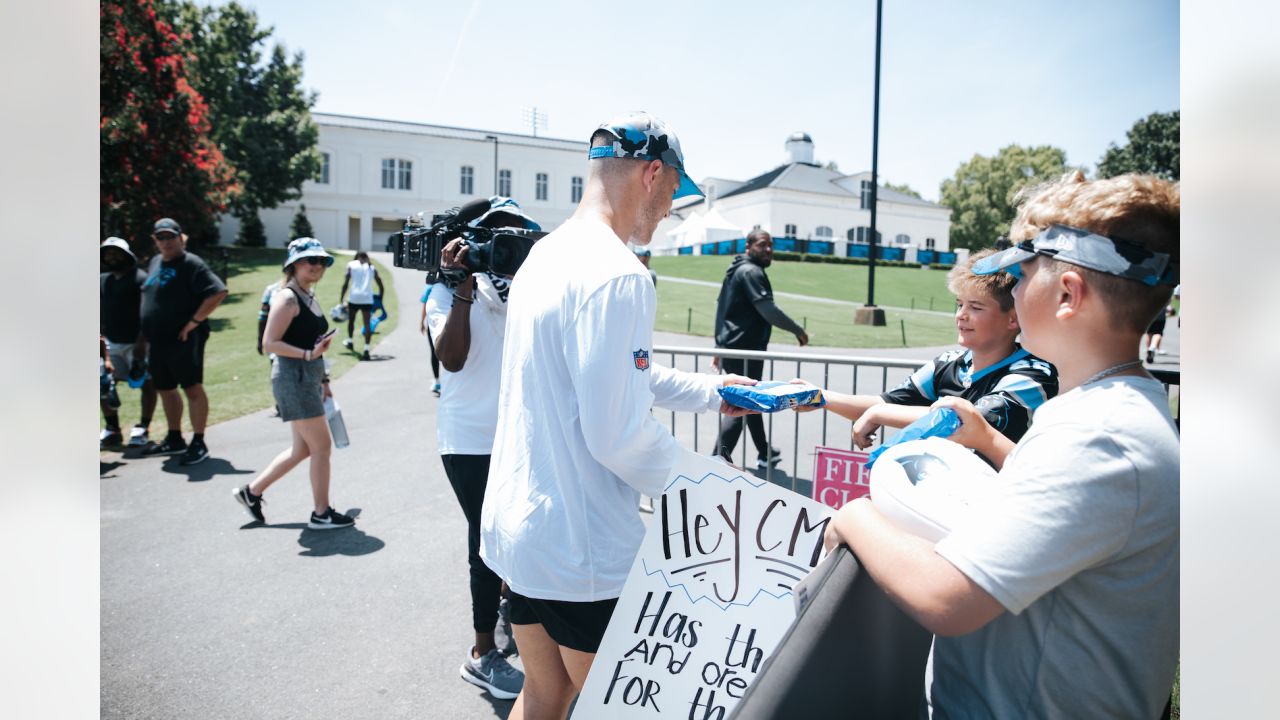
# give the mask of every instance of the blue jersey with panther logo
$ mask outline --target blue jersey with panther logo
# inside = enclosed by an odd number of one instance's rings
[[[1029,428],[1034,410],[1058,392],[1057,371],[1051,364],[1032,355],[1015,344],[1015,351],[1000,361],[977,372],[973,371],[971,350],[956,350],[944,352],[918,369],[898,387],[880,395],[885,402],[903,405],[926,406],[943,397],[960,397],[973,403],[991,425],[1016,443]]]

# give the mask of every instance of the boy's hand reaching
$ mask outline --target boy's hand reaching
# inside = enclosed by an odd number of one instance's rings
[[[999,468],[1003,465],[1004,460],[1014,447],[1014,443],[990,425],[980,411],[968,400],[953,396],[940,399],[932,405],[932,409],[949,408],[956,412],[962,423],[960,428],[947,439],[977,451],[987,457]]]

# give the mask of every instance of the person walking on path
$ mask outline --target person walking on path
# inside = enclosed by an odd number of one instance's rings
[[[140,327],[141,292],[148,275],[137,266],[137,259],[126,241],[117,237],[110,237],[100,245],[100,263],[104,271],[100,275],[100,333],[104,338],[115,381],[124,381],[141,390],[141,417],[130,433],[128,447],[145,447],[149,440],[149,426],[157,405],[157,395],[154,384],[147,373],[146,362],[147,346]],[[105,427],[100,436],[100,448],[119,445],[124,440],[116,408],[103,401],[102,406]]]
[[[432,392],[435,396],[440,397],[442,388],[440,370],[440,362],[435,349],[435,343],[428,319],[428,301],[435,285],[440,284],[437,277],[434,273],[428,273],[426,280],[426,285],[420,300],[421,305],[420,326],[420,332],[427,338],[430,357],[430,365],[433,377],[433,383]]]
[[[334,332],[330,330],[323,310],[314,296],[314,288],[334,260],[315,238],[298,238],[290,243],[284,269],[284,287],[273,295],[263,340],[263,349],[277,357],[272,369],[272,389],[281,419],[291,425],[292,445],[282,452],[250,483],[234,490],[232,494],[257,522],[265,523],[263,495],[270,486],[308,457],[314,505],[308,524],[309,529],[324,530],[352,526],[354,519],[332,509],[329,494],[332,439],[324,410],[324,400],[332,396],[323,357],[330,346]]]
[[[507,663],[495,639],[495,624],[499,619],[503,581],[480,557],[480,523],[497,422],[509,278],[487,271],[467,273],[462,281],[432,284],[425,307],[427,320],[444,372],[436,425],[437,445],[446,474],[468,523],[467,541],[470,587],[475,644],[469,648],[460,670],[462,680],[486,689],[496,699],[514,699],[523,687],[524,674]],[[477,227],[541,230],[537,224],[526,216],[514,201],[503,198],[502,207],[493,209],[472,223]],[[468,246],[459,238],[442,248],[441,267],[461,270]]]
[[[358,251],[354,260],[348,262],[340,295],[340,304],[346,299],[348,311],[348,338],[343,341],[344,347],[354,350],[353,333],[357,310],[361,313],[363,325],[364,350],[362,356],[362,360],[370,360],[370,350],[372,334],[371,314],[375,297],[371,287],[376,283],[379,295],[386,295],[383,284],[366,251]]]
[[[143,456],[182,454],[181,465],[193,465],[207,459],[209,452],[204,440],[210,402],[203,388],[203,369],[205,345],[210,333],[208,318],[228,294],[226,287],[201,258],[185,250],[185,239],[177,222],[163,217],[155,223],[152,237],[159,253],[151,259],[142,291],[141,312],[141,331],[149,345],[149,368],[165,414],[169,432],[162,443],[144,448]],[[181,425],[184,401],[179,386],[186,397],[194,437],[189,445],[183,439]]]
[[[737,256],[726,271],[717,303],[715,341],[718,348],[766,351],[774,325],[794,334],[800,346],[808,345],[809,338],[805,330],[775,305],[771,284],[765,270],[772,263],[773,243],[769,233],[756,229],[747,235],[744,255]],[[745,421],[758,454],[757,467],[762,470],[781,461],[781,451],[769,445],[762,418],[759,414],[746,416]],[[724,416],[721,421],[716,453],[728,461],[742,432],[744,418]],[[712,363],[726,373],[742,375],[758,380],[763,378],[764,361],[713,357]]]

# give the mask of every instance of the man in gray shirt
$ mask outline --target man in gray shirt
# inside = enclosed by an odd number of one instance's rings
[[[775,304],[771,285],[765,270],[772,263],[773,243],[770,234],[758,228],[747,235],[745,255],[737,256],[726,272],[717,304],[715,341],[718,348],[750,350],[766,350],[774,326],[793,333],[801,346],[808,345],[808,334]],[[762,417],[758,415],[748,415],[745,420],[758,453],[757,468],[764,469],[781,460],[781,452],[769,446]],[[722,417],[716,453],[729,461],[742,431],[743,417]],[[763,360],[717,359],[712,362],[727,373],[762,379]]]

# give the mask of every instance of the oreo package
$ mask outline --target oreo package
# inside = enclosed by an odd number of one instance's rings
[[[744,385],[729,385],[718,389],[719,394],[729,404],[738,407],[768,413],[805,406],[821,407],[825,405],[821,389],[811,384],[800,384],[776,381],[767,381],[752,386]]]

